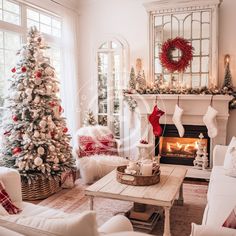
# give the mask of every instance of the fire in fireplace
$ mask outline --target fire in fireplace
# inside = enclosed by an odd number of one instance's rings
[[[198,146],[199,137],[198,137],[201,132],[204,136],[203,140],[203,145],[207,147],[208,154],[210,150],[210,140],[207,134],[207,130],[205,126],[195,126],[185,125],[185,134],[183,138],[179,137],[177,129],[174,125],[167,125],[163,127],[163,135],[156,139],[156,145],[155,154],[161,156],[161,163],[176,164],[189,165],[193,165],[193,161],[195,158]]]

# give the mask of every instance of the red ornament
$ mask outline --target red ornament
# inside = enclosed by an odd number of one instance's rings
[[[19,147],[15,147],[12,151],[13,154],[17,154],[21,152],[23,150]]]
[[[14,122],[18,121],[18,117],[15,115],[12,116],[13,121],[16,121]]]
[[[16,72],[16,68],[15,67],[11,69],[11,72],[14,73]]]
[[[68,128],[66,126],[63,130],[64,133],[67,133],[68,132]]]
[[[59,106],[59,111],[60,113],[64,111],[63,110],[62,106]]]
[[[5,131],[3,134],[7,136],[11,135],[10,134],[10,131]]]
[[[194,48],[191,46],[190,42],[183,38],[177,37],[173,39],[168,39],[167,41],[163,43],[159,57],[161,62],[162,66],[171,72],[171,73],[176,71],[180,72],[184,72],[189,65],[193,57],[193,52]],[[181,52],[181,56],[178,60],[174,60],[173,58],[172,51],[177,50],[175,49],[179,49]]]
[[[53,130],[51,133],[51,137],[54,138],[55,134],[55,132]]]
[[[21,70],[23,73],[27,71],[27,69],[24,65],[21,69]]]
[[[57,104],[53,101],[48,103],[50,104],[49,105],[52,107],[53,107]]]
[[[35,77],[37,78],[41,78],[42,77],[42,73],[40,71],[36,71],[38,72],[35,72]]]

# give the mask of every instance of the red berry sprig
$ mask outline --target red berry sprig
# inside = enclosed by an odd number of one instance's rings
[[[16,68],[15,67],[11,69],[11,72],[14,73],[16,72]]]
[[[149,143],[145,140],[140,140],[140,143],[143,144],[147,144]]]
[[[36,79],[37,78],[41,78],[42,76],[42,75],[41,71],[36,71],[35,74]]]
[[[21,70],[23,73],[27,71],[27,69],[24,65],[21,69]]]
[[[21,152],[23,150],[19,147],[14,147],[16,148],[13,148],[12,152],[13,154],[17,154]]]
[[[67,133],[68,132],[68,128],[66,126],[63,130],[64,133]]]
[[[16,121],[14,122],[18,121],[18,116],[14,115],[12,117],[13,121]]]

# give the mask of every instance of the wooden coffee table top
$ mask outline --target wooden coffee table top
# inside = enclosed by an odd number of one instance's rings
[[[185,177],[187,170],[181,167],[171,166],[161,166],[161,171],[160,182],[157,184],[149,186],[135,186],[127,185],[119,183],[116,179],[116,170],[113,171],[99,180],[95,183],[90,186],[84,191],[87,196],[101,197],[122,200],[129,201],[146,204],[161,206],[172,206],[176,197],[179,192],[181,186]]]

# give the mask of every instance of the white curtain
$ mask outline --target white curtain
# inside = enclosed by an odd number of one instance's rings
[[[63,29],[62,36],[63,44],[62,67],[61,90],[61,94],[64,110],[65,108],[65,115],[67,119],[67,122],[70,133],[71,133],[73,137],[75,133],[79,126],[80,121],[79,118],[79,96],[78,73],[78,40],[77,36],[78,18],[78,14],[73,11],[68,9],[64,9],[62,13],[63,23]]]

